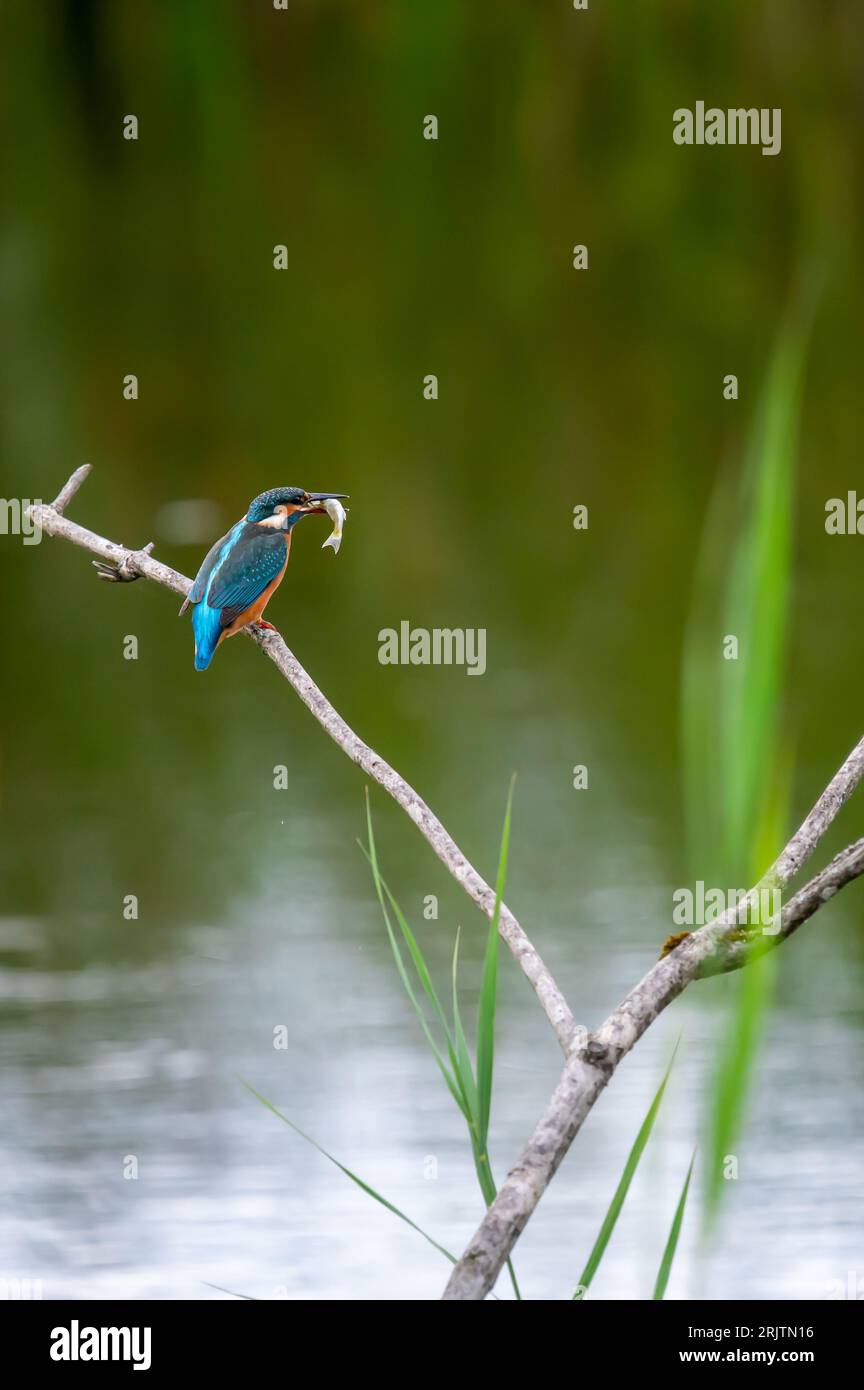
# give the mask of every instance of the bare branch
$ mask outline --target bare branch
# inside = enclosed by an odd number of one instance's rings
[[[244,630],[270,658],[326,732],[363,771],[386,790],[411,819],[453,877],[489,919],[494,911],[495,893],[466,858],[454,840],[419,795],[385,760],[361,740],[340,716],[276,632],[251,627]],[[131,551],[68,520],[62,513],[91,470],[86,464],[71,476],[52,506],[35,504],[28,509],[33,520],[45,533],[62,538],[91,552],[104,562],[103,568],[116,570],[115,578],[126,581],[142,576],[185,596],[191,587],[191,580],[151,557],[148,547]],[[533,987],[566,1055],[569,1050],[575,1026],[569,1007],[546,966],[510,910],[502,904],[499,921],[500,933]]]
[[[864,776],[864,737],[857,744],[825,789],[797,831],[792,837],[762,882],[771,879],[782,886],[794,878]]]
[[[779,932],[774,935],[761,935],[752,941],[731,941],[725,944],[722,969],[727,972],[743,968],[756,954],[768,949],[774,949],[789,937],[845,885],[864,874],[864,837],[842,851],[818,874],[803,887],[783,908]]]
[[[503,1265],[594,1104],[622,1060],[656,1018],[695,977],[744,965],[754,945],[732,939],[757,901],[758,888],[768,883],[784,886],[802,866],[864,775],[864,739],[860,740],[759,885],[715,921],[690,934],[671,953],[657,963],[581,1047],[573,1049],[542,1118],[451,1275],[443,1296],[447,1300],[482,1300],[492,1290]],[[783,907],[778,937],[763,939],[779,945],[846,883],[864,873],[864,841],[858,841],[842,853]],[[729,954],[717,962],[717,949]]]
[[[69,478],[52,505],[53,510],[62,516],[66,508],[92,470],[92,465],[84,464],[77,469]]]

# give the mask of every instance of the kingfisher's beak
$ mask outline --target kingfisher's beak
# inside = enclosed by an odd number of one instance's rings
[[[307,494],[307,501],[303,506],[303,510],[309,512],[323,512],[326,508],[321,504],[330,499],[335,499],[340,500],[348,498],[350,494],[342,494],[330,492],[321,492],[317,493]]]

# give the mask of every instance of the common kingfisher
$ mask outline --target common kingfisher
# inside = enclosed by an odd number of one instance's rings
[[[284,487],[263,492],[252,501],[245,516],[214,544],[201,565],[192,587],[180,610],[181,615],[192,605],[192,620],[195,639],[195,670],[206,670],[222,640],[252,623],[271,628],[262,618],[265,607],[283,578],[287,566],[293,528],[304,516],[325,512],[325,501],[344,498],[347,494],[309,493],[300,488]]]

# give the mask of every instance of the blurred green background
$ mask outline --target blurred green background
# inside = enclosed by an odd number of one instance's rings
[[[803,813],[862,731],[857,615],[863,540],[825,535],[825,502],[859,486],[863,15],[855,0],[614,3],[370,4],[204,2],[2,6],[3,219],[0,240],[2,494],[50,500],[79,463],[95,468],[69,515],[192,575],[209,545],[263,488],[285,484],[352,494],[339,559],[319,550],[326,525],[303,522],[270,617],[348,722],[419,789],[484,874],[493,874],[508,778],[518,772],[508,899],[586,1024],[595,1024],[654,960],[670,925],[672,887],[689,882],[680,781],[680,662],[700,541],[717,476],[739,464],[779,323],[801,276],[823,277],[803,400],[789,665],[780,720],[795,751],[794,812]],[[225,646],[206,677],[192,671],[192,632],[165,590],[97,584],[84,551],[1,536],[0,587],[7,596],[0,741],[0,1021],[10,1125],[1,1142],[8,1215],[0,1275],[43,1277],[47,1292],[203,1297],[205,1280],[264,1296],[435,1296],[447,1270],[284,1133],[237,1084],[242,1074],[441,1238],[460,1246],[479,1219],[469,1162],[399,993],[362,855],[363,780],[248,642]],[[752,1159],[705,1286],[716,1296],[807,1296],[854,1261],[862,1190],[854,1147],[862,1044],[860,894],[853,888],[783,953],[779,997],[747,1142]],[[528,1296],[567,1291],[669,1044],[663,1023],[623,1070],[522,1243]],[[496,1163],[501,1176],[535,1122],[558,1068],[554,1039],[517,970],[504,958]],[[383,868],[443,970],[460,921],[469,972],[481,959],[483,924],[403,817],[373,796]],[[783,153],[673,146],[672,111],[697,102],[783,108]],[[691,1150],[722,980],[675,1006],[694,1040],[668,1121],[670,1194]],[[411,624],[487,629],[487,673],[379,665],[378,631]],[[598,1296],[642,1297],[669,1213],[640,1212],[606,1257]],[[211,529],[182,536],[171,502],[211,501]],[[861,833],[862,807],[853,801],[821,857]],[[672,1279],[692,1291],[697,1261],[691,1252]],[[123,1155],[140,1155],[140,1181],[122,1181]],[[275,1054],[271,1029],[285,1022],[293,1045]],[[590,269],[573,271],[573,244],[588,244]],[[428,893],[441,898],[437,923],[419,917]],[[589,766],[589,790],[572,790],[573,764]],[[439,117],[438,142],[421,138],[426,113]],[[274,791],[273,766],[286,763],[291,787]],[[722,398],[728,372],[739,375],[740,400]],[[124,635],[139,637],[139,660],[123,660]],[[141,917],[123,920],[123,896],[135,893]],[[781,1205],[776,1174],[796,1154]],[[122,139],[126,114],[138,116],[139,140]],[[139,376],[139,400],[123,399],[126,374]],[[423,399],[426,374],[439,376],[439,400]],[[571,528],[578,503],[589,507],[588,531]],[[644,1178],[667,1192],[665,1160]],[[273,246],[285,243],[290,265],[273,270]]]

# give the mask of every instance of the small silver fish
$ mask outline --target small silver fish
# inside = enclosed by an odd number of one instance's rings
[[[323,544],[321,548],[330,548],[337,554],[341,545],[344,520],[348,511],[337,498],[328,498],[322,502],[324,507],[333,524],[333,530]]]

